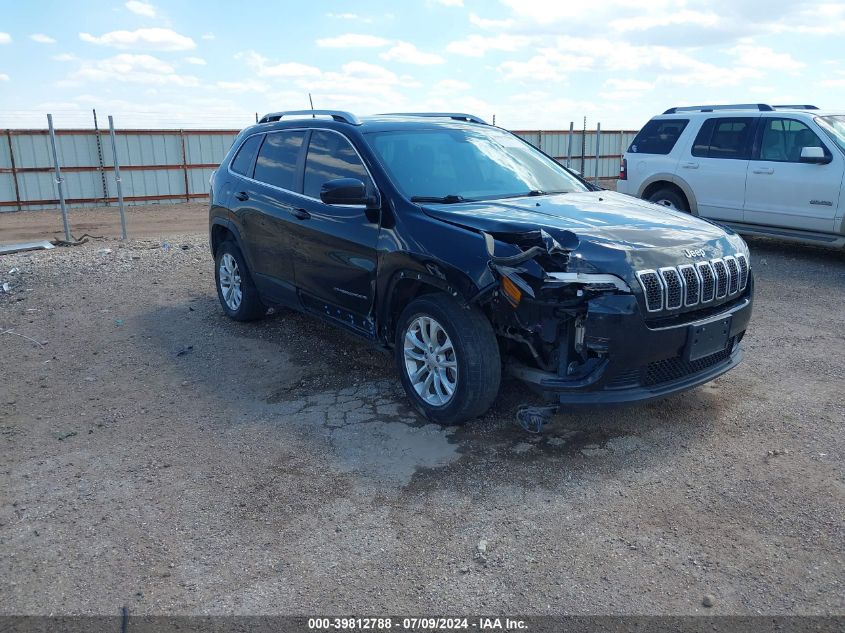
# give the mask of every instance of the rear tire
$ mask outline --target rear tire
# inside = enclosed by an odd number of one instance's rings
[[[489,320],[477,307],[463,307],[445,293],[432,293],[416,298],[402,312],[397,323],[395,342],[395,358],[403,385],[413,405],[425,418],[441,424],[453,425],[481,415],[489,409],[498,393],[501,380],[501,361],[497,339]]]
[[[266,307],[261,301],[252,279],[245,260],[235,241],[227,240],[220,244],[215,255],[215,279],[218,297],[225,313],[232,319],[238,321],[250,321],[262,318],[266,313]]]
[[[648,201],[675,210],[683,212],[689,212],[689,206],[684,196],[672,189],[668,188],[660,188],[648,197]]]

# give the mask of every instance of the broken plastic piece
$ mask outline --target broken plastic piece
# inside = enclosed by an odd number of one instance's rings
[[[56,247],[47,240],[40,241],[0,245],[0,255],[5,254],[9,254],[32,250],[39,250],[41,249],[48,250]]]

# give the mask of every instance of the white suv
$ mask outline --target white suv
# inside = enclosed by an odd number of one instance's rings
[[[764,104],[699,106],[673,108],[650,120],[636,136],[622,159],[617,191],[727,224],[741,233],[758,234],[836,246],[845,246],[845,196],[842,189],[845,176],[845,115],[822,112],[812,105],[772,106]]]

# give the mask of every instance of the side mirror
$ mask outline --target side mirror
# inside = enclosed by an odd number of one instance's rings
[[[363,205],[369,208],[377,205],[377,199],[373,196],[367,196],[366,186],[362,181],[352,178],[340,178],[327,181],[322,185],[320,193],[320,200],[326,204],[339,205]]]
[[[803,147],[800,156],[800,162],[804,163],[819,164],[826,164],[831,162],[832,158],[825,155],[825,151],[822,147],[814,146],[810,146],[808,147]]]

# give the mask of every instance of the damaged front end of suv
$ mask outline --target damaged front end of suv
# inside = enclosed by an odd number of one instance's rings
[[[739,345],[750,319],[753,284],[747,247],[740,237],[715,225],[680,213],[669,212],[610,192],[593,191],[495,202],[442,206],[426,211],[439,219],[482,234],[491,278],[471,301],[485,310],[500,342],[505,370],[558,404],[620,404],[653,399],[702,384],[730,370],[742,359]]]

